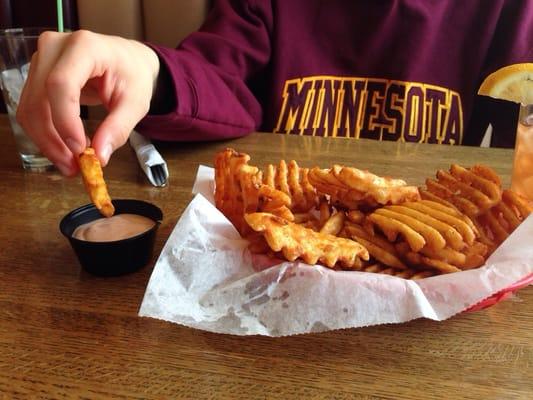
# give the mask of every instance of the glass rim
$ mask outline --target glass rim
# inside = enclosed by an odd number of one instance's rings
[[[56,31],[57,33],[57,28],[48,26],[38,26],[34,27],[21,27],[0,29],[0,36],[5,37],[16,37],[35,38],[39,37],[42,32],[49,31]]]

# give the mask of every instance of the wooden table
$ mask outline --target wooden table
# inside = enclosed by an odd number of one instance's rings
[[[512,151],[503,150],[403,144],[258,134],[237,140],[216,143],[163,145],[161,149],[168,162],[171,176],[169,185],[164,190],[151,187],[138,167],[132,150],[125,146],[115,154],[105,172],[111,193],[115,197],[143,199],[157,204],[164,211],[164,221],[158,232],[155,254],[150,264],[137,273],[117,278],[97,278],[82,272],[68,243],[58,230],[59,219],[70,210],[89,201],[79,178],[67,179],[56,173],[28,173],[21,169],[6,118],[0,119],[0,277],[0,398],[74,398],[293,399],[421,399],[533,399],[533,288],[529,287],[520,291],[516,300],[505,301],[484,311],[461,314],[443,322],[416,320],[406,324],[381,326],[283,338],[241,337],[208,333],[136,315],[156,259],[173,227],[191,198],[191,189],[198,163],[210,165],[216,150],[229,146],[251,154],[254,163],[261,166],[271,161],[294,158],[306,167],[317,164],[325,167],[335,162],[368,168],[377,173],[398,176],[416,184],[439,168],[446,168],[454,161],[467,165],[480,161],[493,166],[508,185]]]

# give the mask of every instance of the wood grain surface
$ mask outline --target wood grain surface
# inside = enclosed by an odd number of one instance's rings
[[[270,134],[256,134],[237,140],[213,143],[159,145],[171,171],[170,184],[161,190],[150,186],[138,166],[133,151],[126,145],[113,156],[105,173],[111,197],[143,199],[155,203],[163,210],[164,220],[158,232],[154,257],[149,265],[138,272],[118,278],[97,278],[82,271],[67,241],[59,232],[58,225],[61,218],[72,209],[89,202],[79,177],[67,179],[56,173],[29,173],[21,169],[6,118],[0,117],[0,345],[0,399],[52,398],[179,399],[533,399],[533,287],[522,289],[516,297],[479,312],[463,313],[441,323],[422,319],[403,324],[378,326],[283,338],[241,337],[208,333],[136,315],[156,259],[173,227],[191,198],[191,190],[198,164],[211,165],[215,151],[227,146],[249,153],[257,166],[282,159],[296,159],[303,166],[319,165],[327,168],[333,163],[353,165],[420,184],[438,168],[446,168],[453,162],[469,165],[480,162],[492,165],[508,185],[513,151],[505,150],[285,136]]]

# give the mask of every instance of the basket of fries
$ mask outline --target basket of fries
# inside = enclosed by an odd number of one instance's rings
[[[424,187],[410,186],[403,180],[380,176],[353,167],[334,165],[329,168],[301,168],[296,161],[281,161],[262,170],[251,164],[249,155],[226,149],[216,154],[214,171],[204,168],[200,170],[196,186],[204,188],[184,213],[161,254],[147,289],[140,314],[222,333],[282,335],[405,321],[420,317],[442,320],[465,310],[474,311],[494,304],[533,280],[533,252],[519,243],[533,238],[533,219],[526,220],[533,208],[526,200],[509,189],[504,189],[497,174],[487,166],[477,165],[468,168],[458,165],[437,172],[435,178],[427,178]]]

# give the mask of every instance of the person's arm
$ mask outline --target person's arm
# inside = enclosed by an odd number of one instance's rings
[[[256,130],[261,121],[262,113],[261,106],[250,89],[249,83],[261,78],[270,57],[270,35],[272,19],[270,1],[239,1],[226,0],[215,2],[214,7],[201,30],[192,34],[182,42],[178,49],[172,49],[151,45],[158,55],[161,63],[160,81],[154,97],[149,115],[142,120],[138,127],[139,131],[149,137],[164,140],[177,140],[190,141],[219,139],[241,136]]]
[[[77,157],[88,145],[80,113],[80,104],[103,104],[109,112],[94,134],[91,144],[104,166],[114,150],[124,144],[136,123],[148,112],[155,82],[159,71],[159,61],[155,52],[148,47],[135,41],[113,36],[102,35],[87,31],[78,31],[73,33],[45,32],[39,36],[37,52],[33,55],[28,77],[23,90],[17,111],[17,119],[28,135],[47,157],[66,175],[74,175],[78,172]]]
[[[207,29],[184,43],[178,51],[155,46],[156,51],[137,41],[85,31],[70,33],[46,32],[39,37],[38,51],[33,56],[27,81],[24,87],[17,112],[17,119],[30,137],[48,158],[66,175],[74,175],[78,172],[77,157],[88,144],[80,116],[80,105],[103,104],[109,112],[94,133],[91,144],[103,165],[107,163],[112,152],[125,143],[131,131],[150,109],[158,107],[158,101],[151,101],[154,94],[164,82],[158,78],[162,59],[173,96],[165,105],[171,109],[171,113],[147,118],[140,127],[149,136],[172,140],[203,140],[243,135],[253,130],[261,120],[261,108],[247,86],[248,81],[259,78],[262,68],[269,58],[267,23],[269,19],[269,1],[257,1],[261,8],[251,1],[220,0],[206,25]]]

